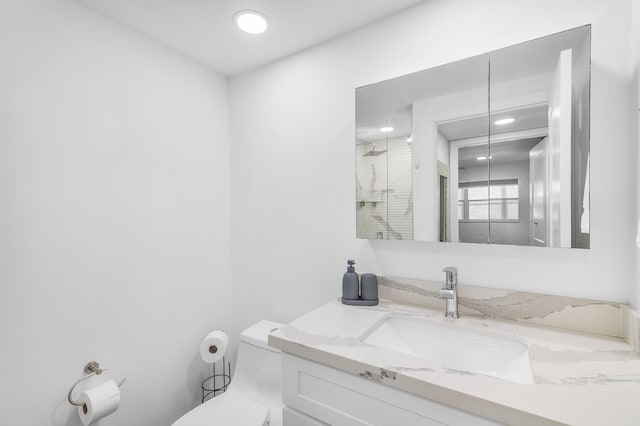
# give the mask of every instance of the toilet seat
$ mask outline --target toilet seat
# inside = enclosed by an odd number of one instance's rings
[[[172,424],[172,426],[232,425],[235,426],[259,426],[268,424],[268,420],[269,410],[253,400],[230,389],[226,392],[206,402],[192,410]]]

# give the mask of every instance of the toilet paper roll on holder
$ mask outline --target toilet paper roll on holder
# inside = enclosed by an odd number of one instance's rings
[[[76,401],[72,398],[72,394],[76,386],[88,378],[95,375],[100,375],[102,372],[108,370],[105,368],[100,368],[99,362],[91,361],[85,365],[84,369],[85,375],[75,382],[70,389],[68,393],[68,399],[69,403],[75,406],[85,407],[86,411],[86,406],[84,402],[80,402]],[[120,388],[124,382],[125,382],[126,378],[123,378],[118,385]]]

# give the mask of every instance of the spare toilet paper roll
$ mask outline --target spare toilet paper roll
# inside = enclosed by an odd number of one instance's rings
[[[205,337],[200,346],[200,353],[203,360],[208,363],[213,363],[222,359],[227,349],[229,342],[229,336],[223,331],[217,330],[211,332]]]
[[[81,400],[86,405],[78,407],[78,413],[83,425],[88,425],[116,411],[119,405],[120,399],[120,390],[114,380],[109,380],[93,388],[85,390],[81,395]]]

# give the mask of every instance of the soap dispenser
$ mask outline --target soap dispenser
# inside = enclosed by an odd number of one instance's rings
[[[343,276],[342,287],[342,302],[346,304],[351,304],[348,302],[353,302],[359,300],[359,279],[358,275],[355,271],[355,260],[348,260],[348,265],[347,272],[345,272]]]

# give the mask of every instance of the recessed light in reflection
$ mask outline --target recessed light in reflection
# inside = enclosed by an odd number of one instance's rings
[[[510,118],[505,118],[497,120],[493,123],[496,125],[504,125],[513,123],[515,120],[515,118],[509,117]]]
[[[391,132],[395,129],[394,128],[389,126],[385,126],[385,127],[380,128],[380,131],[386,133]]]

